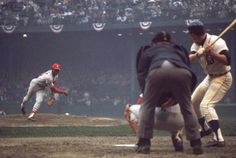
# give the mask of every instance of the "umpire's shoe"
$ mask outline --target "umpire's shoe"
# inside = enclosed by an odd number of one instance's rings
[[[225,141],[223,141],[213,140],[215,139],[211,140],[204,146],[207,147],[225,147],[226,146]]]
[[[208,130],[204,130],[200,131],[201,138],[202,137],[207,136],[211,134],[212,134],[213,131],[210,127]]]
[[[139,138],[138,142],[137,146],[138,145],[136,149],[134,150],[138,153],[145,154],[149,154],[150,152],[151,143],[150,139],[143,138]]]
[[[199,139],[195,139],[197,140],[192,140],[191,139],[190,144],[193,150],[193,154],[198,155],[203,154],[203,148],[202,150],[201,140]]]
[[[183,144],[183,139],[181,135],[177,134],[172,134],[171,138],[172,140],[173,145],[175,149],[175,151],[179,152],[183,152],[184,149]]]

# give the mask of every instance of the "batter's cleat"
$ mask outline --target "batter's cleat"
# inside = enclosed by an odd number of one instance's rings
[[[225,141],[219,141],[212,139],[214,140],[209,141],[205,146],[206,147],[225,147],[226,146]]]
[[[35,121],[35,112],[30,112],[32,113],[28,116],[28,120],[33,121]]]
[[[209,128],[208,130],[204,130],[200,131],[200,136],[202,137],[207,136],[211,134],[212,134],[213,131],[211,131],[213,130]]]
[[[138,153],[143,154],[150,154],[150,150],[151,144],[150,139],[146,139],[143,138],[139,139],[138,144],[136,145],[138,145],[136,149],[134,150]]]
[[[176,152],[183,152],[184,151],[183,142],[182,135],[181,137],[178,133],[176,134],[172,134],[171,138],[172,140],[172,142]]]

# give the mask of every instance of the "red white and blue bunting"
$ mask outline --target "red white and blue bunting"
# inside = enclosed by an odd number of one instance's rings
[[[144,22],[139,22],[140,27],[144,30],[146,30],[150,28],[152,23],[151,21],[148,21]]]
[[[16,27],[15,25],[2,25],[2,28],[5,33],[9,34],[13,33]]]
[[[60,33],[63,29],[64,25],[49,25],[50,29],[55,33]]]
[[[94,29],[99,32],[100,30],[101,32],[104,28],[106,24],[107,23],[94,23],[92,24]]]

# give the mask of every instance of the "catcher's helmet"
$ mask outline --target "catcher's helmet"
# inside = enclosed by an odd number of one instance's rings
[[[61,70],[61,65],[57,63],[53,63],[55,64],[52,64],[51,68],[53,69],[51,70]]]

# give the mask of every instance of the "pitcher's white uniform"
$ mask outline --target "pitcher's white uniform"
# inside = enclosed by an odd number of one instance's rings
[[[47,71],[43,73],[37,78],[32,79],[29,86],[27,94],[23,99],[22,103],[21,104],[21,110],[23,114],[24,115],[25,115],[25,111],[24,107],[26,102],[31,98],[33,94],[36,94],[36,101],[32,109],[32,111],[28,118],[30,120],[34,120],[35,113],[37,112],[41,105],[46,95],[46,91],[49,89],[51,90],[52,94],[51,98],[52,97],[54,97],[54,93],[58,93],[62,94],[67,95],[67,91],[66,93],[65,90],[56,87],[54,84],[58,78],[58,74],[61,68],[60,69],[60,64],[59,64],[56,63],[52,65],[52,69]]]
[[[54,77],[53,78],[52,71],[53,70],[49,70],[43,73],[37,78],[32,79],[29,86],[28,91],[26,95],[23,99],[23,104],[25,104],[31,98],[34,93],[36,94],[36,101],[33,107],[33,110],[31,111],[38,111],[46,95],[46,91],[49,90],[50,87],[54,86],[54,84],[58,78],[58,75],[57,75]],[[52,94],[53,95],[54,95],[53,91]]]

